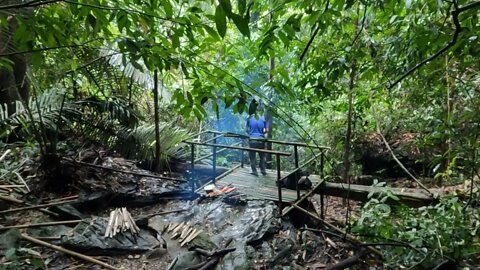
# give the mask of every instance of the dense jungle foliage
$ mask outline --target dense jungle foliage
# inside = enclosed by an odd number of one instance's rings
[[[180,141],[203,129],[243,132],[244,118],[262,106],[274,120],[272,137],[283,140],[295,140],[330,146],[331,175],[347,183],[351,177],[362,173],[362,155],[372,147],[390,157],[389,146],[405,145],[405,155],[415,160],[408,167],[415,178],[426,177],[434,185],[465,184],[465,192],[441,199],[440,204],[423,209],[392,209],[379,197],[365,204],[362,219],[353,221],[352,230],[371,242],[394,240],[401,244],[384,250],[392,268],[428,266],[438,263],[438,258],[454,261],[477,261],[480,248],[478,197],[478,152],[480,128],[480,1],[472,0],[297,0],[217,0],[117,0],[2,0],[0,4],[0,137],[2,148],[27,147],[21,155],[33,159],[38,156],[44,158],[89,141],[99,143],[133,159],[153,161],[156,170],[161,171],[169,157],[183,157]],[[2,177],[16,177],[18,167],[5,167],[0,170]],[[412,168],[421,163],[421,170]]]

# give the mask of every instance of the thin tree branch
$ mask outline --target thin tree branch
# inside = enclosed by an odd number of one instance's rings
[[[309,40],[306,46],[302,52],[302,53],[299,59],[302,61],[306,54],[309,48],[313,42],[320,29],[321,24],[318,21],[317,26]],[[329,4],[331,2],[327,1],[325,9],[323,12],[324,13],[328,10]]]
[[[38,0],[34,0],[26,2],[17,4],[12,4],[8,5],[0,6],[0,10],[6,10],[22,8],[33,7],[49,4],[58,2],[62,2],[64,0],[48,0],[44,1]]]
[[[121,8],[102,5],[98,5],[85,3],[78,2],[71,0],[62,0],[66,3],[82,6],[89,7],[95,9],[103,10],[116,11],[123,11],[127,13],[135,13],[140,15],[144,15],[144,16],[156,18],[164,21],[168,21],[182,25],[186,25],[187,24],[176,20],[164,17],[159,16],[144,12],[138,10]]]
[[[456,1],[454,1],[455,9],[451,13],[452,19],[455,26],[455,30],[453,34],[452,38],[448,44],[431,56],[425,59],[410,69],[405,73],[398,78],[391,84],[386,89],[391,89],[422,66],[440,56],[454,45],[456,44],[459,34],[463,30],[460,23],[458,18],[461,13],[471,9],[480,8],[480,1],[476,1],[459,7]]]
[[[371,104],[371,108],[374,119],[375,120],[376,128],[378,134],[381,138],[385,146],[386,146],[392,157],[401,168],[401,169],[409,175],[417,184],[431,195],[433,195],[431,191],[427,188],[409,171],[401,162],[396,156],[389,144],[383,135],[381,131],[380,124],[380,120],[377,113],[376,112],[374,104],[372,101],[371,93],[369,96],[369,100]]]
[[[351,45],[349,46],[353,46],[359,37],[363,30],[365,25],[366,15],[367,10],[367,6],[365,4],[364,12],[361,24],[361,28],[360,29],[356,34],[356,35],[352,41]]]
[[[90,40],[80,44],[63,45],[54,47],[39,48],[25,51],[15,52],[6,53],[0,54],[0,57],[14,56],[15,55],[33,53],[45,51],[54,50],[65,48],[71,48],[82,47],[92,42],[99,40],[101,40],[101,38],[97,38],[97,39]]]

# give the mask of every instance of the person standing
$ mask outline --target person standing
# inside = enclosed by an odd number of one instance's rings
[[[250,115],[246,123],[246,131],[250,138],[249,143],[249,147],[259,149],[265,149],[265,141],[261,140],[251,140],[254,139],[265,139],[266,135],[268,131],[267,123],[264,117],[265,116],[261,116],[257,119],[254,115]],[[249,155],[250,163],[252,171],[251,174],[258,176],[257,167],[256,156],[256,152],[249,151]],[[266,157],[265,153],[258,152],[260,159],[260,170],[263,175],[266,175]]]

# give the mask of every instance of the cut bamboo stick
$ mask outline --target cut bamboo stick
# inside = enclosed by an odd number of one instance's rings
[[[181,244],[181,246],[185,246],[184,245],[189,243],[197,237],[202,231],[202,230],[198,229],[200,230],[198,230],[190,235],[190,236],[185,239]]]
[[[2,155],[1,157],[0,155],[0,162],[4,160],[8,154],[13,150],[9,149],[5,151]]]
[[[70,196],[59,198],[53,199],[47,202],[48,203],[60,202],[73,199],[76,199],[80,196],[76,195],[72,195]]]
[[[115,211],[112,211],[111,210],[110,215],[107,227],[105,232],[104,237],[110,237],[110,233],[113,222],[114,216]]]
[[[21,238],[23,239],[39,245],[53,249],[57,251],[62,252],[81,259],[101,266],[108,269],[115,270],[120,270],[120,269],[110,265],[86,255],[66,249],[62,247],[37,239],[26,234],[21,234]]]

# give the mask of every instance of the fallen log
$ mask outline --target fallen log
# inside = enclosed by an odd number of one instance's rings
[[[74,163],[100,169],[112,171],[122,173],[138,176],[142,177],[146,177],[160,179],[173,181],[180,182],[188,182],[185,180],[181,179],[177,179],[169,177],[155,175],[151,174],[147,174],[130,171],[122,170],[98,165],[70,159],[64,158],[63,159],[65,160]]]
[[[8,226],[0,227],[0,231],[4,230],[13,229],[29,228],[34,227],[43,227],[59,225],[76,224],[81,222],[83,220],[71,220],[69,221],[61,221],[53,222],[35,223],[27,224]]]
[[[420,207],[432,204],[437,201],[439,201],[423,191],[419,189],[411,190],[413,189],[408,190],[403,188],[399,188],[368,186],[353,184],[338,183],[324,182],[316,192],[320,194],[346,198],[348,194],[350,199],[365,202],[369,200],[369,194],[372,193],[378,195],[387,189],[399,198],[399,202],[390,198],[387,199],[386,203],[391,204],[397,204],[400,202],[412,207]]]
[[[57,251],[65,253],[83,260],[96,264],[108,269],[115,270],[119,270],[121,269],[115,267],[96,259],[86,255],[66,249],[60,246],[59,246],[37,239],[26,234],[21,234],[21,238],[23,239],[42,246],[50,248]]]

